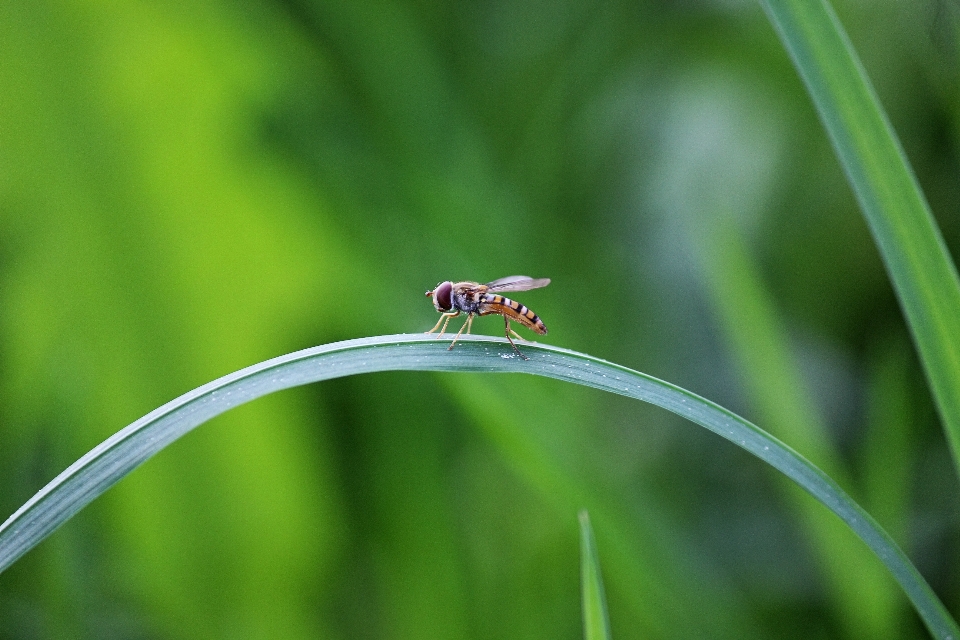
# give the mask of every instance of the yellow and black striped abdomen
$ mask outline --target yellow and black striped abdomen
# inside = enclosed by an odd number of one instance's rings
[[[525,306],[515,301],[496,294],[484,294],[479,315],[499,314],[520,323],[539,334],[543,335],[547,334],[547,329],[544,324],[536,314]]]

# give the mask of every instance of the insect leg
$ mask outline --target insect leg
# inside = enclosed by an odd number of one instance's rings
[[[451,318],[460,314],[458,312],[454,314],[448,314],[441,329],[439,335],[438,333],[437,339],[439,339],[444,333],[446,329]]]
[[[504,314],[505,326],[505,336],[508,340],[516,353],[524,360],[528,360],[528,358],[522,354],[513,341],[510,335],[512,331],[510,327],[509,319]]]
[[[510,327],[509,331],[513,336],[519,340],[524,341],[526,341],[526,339],[511,328]]]
[[[448,348],[448,351],[452,349],[468,324],[472,322],[473,313],[469,314],[467,319],[461,327],[460,332],[459,330],[454,339]]]
[[[449,322],[450,318],[457,316],[461,312],[457,311],[453,312],[443,313],[435,326],[429,331],[424,333],[430,334],[437,330],[442,322],[443,326],[440,332],[437,336],[437,340],[443,335]]]

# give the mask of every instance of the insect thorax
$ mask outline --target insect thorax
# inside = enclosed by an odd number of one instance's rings
[[[478,314],[482,295],[470,290],[464,291],[453,290],[453,307],[467,314]]]

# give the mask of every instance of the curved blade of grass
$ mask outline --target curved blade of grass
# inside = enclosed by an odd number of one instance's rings
[[[704,264],[702,271],[722,327],[736,361],[742,370],[743,388],[757,419],[773,434],[803,453],[842,486],[855,486],[794,358],[788,333],[739,232],[733,225],[707,223],[698,228],[699,255]],[[884,637],[906,611],[900,606],[888,606],[898,598],[897,588],[883,573],[884,569],[839,521],[828,517],[793,484],[784,481],[784,497],[799,516],[798,521],[814,552],[840,621],[851,637]],[[900,460],[891,460],[888,455],[883,466],[891,476],[896,477]]]
[[[960,469],[960,280],[928,206],[892,128],[844,30],[827,0],[764,0],[769,15],[805,83],[861,207],[895,289],[923,363],[951,447],[955,464]]]
[[[890,537],[837,484],[792,449],[744,419],[699,396],[656,378],[577,352],[535,343],[521,345],[529,360],[520,360],[504,340],[481,336],[462,337],[455,350],[447,351],[448,342],[435,340],[432,336],[401,334],[344,341],[295,352],[245,368],[190,391],[132,423],[91,450],[44,487],[0,526],[0,573],[87,504],[157,452],[197,426],[223,412],[268,393],[323,380],[363,373],[400,370],[529,373],[576,383],[652,403],[684,417],[724,437],[784,473],[840,517],[866,542],[894,575],[935,638],[960,638],[960,631],[930,587]]]
[[[583,510],[579,515],[581,547],[581,587],[584,629],[584,640],[611,640],[611,633],[605,595],[600,568],[598,551],[587,511]]]

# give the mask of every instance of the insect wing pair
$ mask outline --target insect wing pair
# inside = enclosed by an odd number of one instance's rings
[[[505,327],[505,335],[516,353],[523,359],[527,359],[516,346],[510,335],[523,339],[509,327],[511,319],[542,335],[548,333],[545,325],[535,313],[520,303],[500,295],[501,293],[526,291],[547,286],[551,280],[547,278],[536,279],[526,276],[510,276],[485,284],[468,281],[458,282],[444,281],[433,290],[426,292],[426,296],[433,298],[434,306],[442,315],[435,327],[426,333],[430,334],[440,329],[437,339],[441,337],[445,332],[450,319],[464,313],[468,316],[448,348],[452,349],[464,330],[469,334],[474,316],[496,314],[504,317]]]

